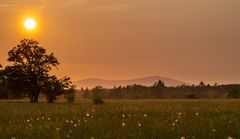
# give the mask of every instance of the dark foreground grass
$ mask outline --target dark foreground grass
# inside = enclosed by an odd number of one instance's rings
[[[195,101],[184,100],[170,101],[172,100],[158,101],[107,101],[105,105],[96,106],[88,102],[82,102],[74,104],[52,104],[40,103],[38,104],[6,102],[0,102],[0,139],[60,139],[64,138],[83,139],[121,139],[128,138],[135,139],[140,138],[151,139],[209,139],[240,138],[240,101],[234,100],[193,100]]]

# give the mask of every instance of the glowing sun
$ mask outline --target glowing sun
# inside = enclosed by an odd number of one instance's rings
[[[33,19],[31,18],[29,18],[25,20],[24,23],[25,28],[29,30],[33,30],[36,26],[36,21]]]

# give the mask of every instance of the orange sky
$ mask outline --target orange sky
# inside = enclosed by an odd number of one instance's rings
[[[182,80],[191,83],[197,83],[203,80],[210,83],[233,83],[240,82],[240,0],[20,0],[5,0],[0,2],[0,63],[6,66],[7,52],[19,42],[19,40],[26,37],[37,39],[48,52],[54,52],[61,64],[60,69],[56,73],[60,76],[67,75],[71,77],[73,81],[89,77],[111,79],[127,79],[151,75],[160,75]],[[23,20],[29,16],[36,18],[37,22],[37,29],[32,32],[27,32],[23,27]]]

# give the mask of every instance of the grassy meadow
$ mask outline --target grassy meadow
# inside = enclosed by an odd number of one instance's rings
[[[72,104],[61,103],[49,104],[43,102],[36,104],[21,102],[14,102],[0,101],[0,139],[63,139],[67,138],[78,139],[124,139],[126,138],[135,139],[139,138],[150,139],[223,139],[240,138],[240,101],[236,100],[144,100],[134,101],[122,100],[120,101],[108,100],[104,105],[94,105],[89,101],[82,101]]]

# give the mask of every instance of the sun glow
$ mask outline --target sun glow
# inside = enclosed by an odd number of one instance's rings
[[[36,21],[34,19],[30,18],[29,18],[25,20],[24,24],[25,28],[29,30],[33,30],[36,26]]]

